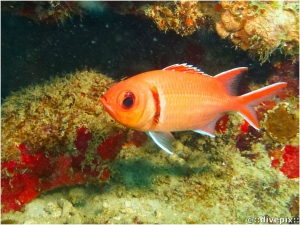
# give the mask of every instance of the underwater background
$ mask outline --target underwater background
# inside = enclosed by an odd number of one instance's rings
[[[2,192],[1,197],[2,223],[273,223],[278,218],[290,218],[292,223],[299,223],[299,11],[299,2],[281,3],[272,2],[180,2],[1,2],[1,54],[1,96],[2,100],[1,115],[1,180]],[[242,77],[238,91],[240,95],[279,81],[288,82],[288,87],[274,98],[260,105],[256,108],[262,129],[258,132],[236,114],[232,113],[221,118],[216,127],[217,135],[215,139],[190,132],[175,132],[175,154],[171,156],[160,150],[144,133],[131,130],[116,123],[106,112],[98,100],[102,94],[114,83],[142,72],[164,68],[175,63],[186,63],[199,68],[206,73],[212,75],[238,67],[248,67],[250,71]],[[264,24],[267,31],[261,31],[260,23]],[[280,21],[273,19],[282,16]]]

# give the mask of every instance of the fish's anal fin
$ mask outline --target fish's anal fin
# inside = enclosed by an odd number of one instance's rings
[[[226,90],[229,95],[235,96],[237,91],[237,87],[242,76],[239,75],[241,75],[246,71],[249,69],[246,67],[239,67],[237,68],[223,72],[214,76],[215,79],[222,83]]]
[[[160,100],[157,87],[155,86],[151,88],[152,95],[155,102],[155,113],[153,119],[153,120],[155,123],[159,123],[161,109],[160,108]]]
[[[215,127],[218,120],[223,116],[225,115],[223,114],[221,114],[216,117],[210,122],[206,125],[196,130],[192,130],[197,133],[207,135],[214,138],[215,136]]]
[[[213,138],[215,138],[215,135],[202,130],[192,130],[195,132],[200,134],[207,135]]]
[[[193,65],[188,65],[185,63],[181,64],[175,64],[167,67],[162,70],[170,71],[174,71],[186,73],[190,73],[199,74],[207,76],[210,76],[206,74],[199,69],[195,67],[191,66]]]
[[[173,135],[169,132],[158,132],[150,131],[152,132],[147,132],[148,134],[159,147],[168,153],[172,155],[173,154],[170,150],[171,148],[171,144],[174,139]]]

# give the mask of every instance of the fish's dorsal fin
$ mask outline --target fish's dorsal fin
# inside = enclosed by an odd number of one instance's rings
[[[241,75],[244,72],[248,70],[248,68],[246,67],[240,67],[220,73],[213,78],[215,78],[222,83],[226,90],[229,95],[235,96],[237,92],[237,86],[241,78],[240,74]]]
[[[147,132],[147,133],[153,140],[158,146],[168,153],[172,155],[173,154],[170,150],[171,148],[171,144],[174,139],[173,135],[169,132],[161,132],[149,131],[151,132]]]
[[[182,63],[184,64],[175,64],[167,67],[162,70],[173,71],[174,71],[186,73],[190,73],[199,74],[207,76],[210,76],[206,74],[199,69],[195,67],[194,67],[191,65],[187,65],[187,63]]]

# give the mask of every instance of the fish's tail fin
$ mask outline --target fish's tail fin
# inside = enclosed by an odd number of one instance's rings
[[[259,130],[260,128],[256,112],[254,108],[254,106],[256,106],[260,103],[269,99],[276,95],[276,93],[287,86],[287,83],[283,82],[280,82],[273,84],[254,91],[243,95],[238,97],[243,104],[242,108],[238,109],[238,113],[251,125],[256,129]]]

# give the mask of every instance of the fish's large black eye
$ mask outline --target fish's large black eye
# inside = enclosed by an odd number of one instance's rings
[[[126,97],[123,101],[123,105],[127,108],[129,108],[133,105],[134,101],[132,97]]]
[[[125,109],[129,109],[134,105],[135,101],[135,95],[131,92],[126,92],[124,96],[124,98],[122,102],[122,108]]]

